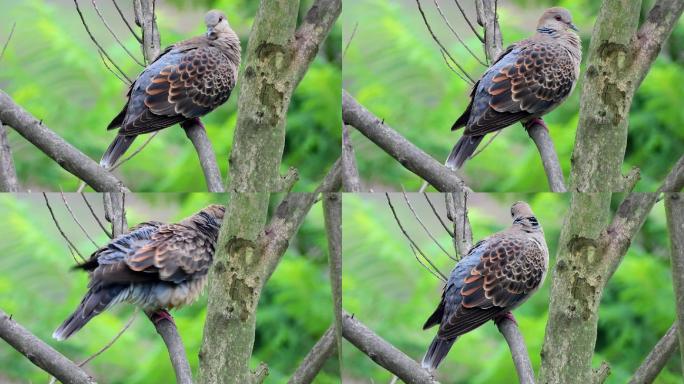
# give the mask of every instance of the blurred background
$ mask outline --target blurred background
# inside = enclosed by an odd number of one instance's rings
[[[76,264],[52,220],[41,194],[0,194],[0,216],[6,221],[0,241],[0,308],[37,336],[77,363],[84,360],[107,344],[127,323],[134,311],[131,305],[119,305],[94,318],[83,329],[66,341],[58,342],[50,335],[76,307],[86,291],[87,274],[69,269]],[[253,355],[250,364],[254,370],[262,360],[267,363],[270,371],[266,382],[280,383],[286,381],[315,343],[330,326],[333,316],[327,258],[327,246],[321,205],[316,203],[310,212],[263,292],[257,311],[257,328]],[[167,350],[149,320],[140,311],[131,326],[111,347],[84,367],[101,383],[170,383],[175,381]],[[193,194],[138,194],[125,196],[129,226],[148,220],[175,222],[192,214],[211,203],[226,204],[226,195],[197,193]],[[206,293],[195,304],[171,312],[184,342],[193,373],[197,376],[198,356],[206,313]],[[0,340],[0,383],[48,383],[48,375]],[[95,249],[70,216],[59,194],[48,194],[49,201],[61,226],[83,255],[87,258]],[[66,198],[75,215],[100,246],[108,240],[97,225],[80,195],[67,193]],[[339,383],[339,367],[336,359],[330,359],[315,382],[325,384]],[[103,213],[100,194],[86,194],[102,221]],[[274,195],[273,206],[279,201]]]
[[[423,324],[439,303],[444,284],[420,265],[412,253],[393,216],[384,194],[345,194],[343,201],[343,291],[343,308],[417,362],[421,360],[437,330],[433,328],[423,331]],[[599,323],[594,366],[605,360],[611,365],[611,373],[606,383],[624,384],[675,319],[674,299],[669,262],[669,245],[664,208],[661,201],[655,206],[606,289],[599,309]],[[529,203],[543,227],[550,254],[549,274],[539,292],[513,312],[527,345],[535,373],[539,372],[541,351],[546,325],[551,281],[562,221],[569,203],[569,196],[565,194],[490,194],[469,194],[468,208],[474,243],[511,225],[510,206],[514,201],[523,200]],[[517,377],[507,344],[492,322],[488,323],[463,336],[456,342],[438,370],[437,379],[443,384],[513,383]],[[428,236],[414,217],[401,193],[391,193],[390,197],[403,226],[426,255],[448,276],[455,263]],[[343,377],[345,383],[389,383],[392,376],[349,343],[345,343],[343,351]],[[408,194],[408,199],[418,215],[443,247],[453,256],[455,252],[450,237],[444,230],[422,194]],[[675,354],[655,382],[661,384],[682,383],[680,358]],[[434,193],[428,196],[441,216],[448,224],[443,195]],[[623,196],[615,195],[612,206],[616,209]]]
[[[462,131],[450,132],[451,126],[467,106],[470,86],[449,69],[424,24],[414,0],[353,0],[345,1],[342,15],[343,31],[343,45],[349,45],[344,55],[343,85],[359,102],[417,146],[441,162],[445,160]],[[634,98],[629,121],[629,133],[624,172],[639,166],[642,178],[637,188],[643,191],[655,191],[677,158],[684,152],[684,111],[676,100],[684,99],[684,88],[678,85],[684,82],[684,19],[680,19],[676,27]],[[536,147],[519,123],[505,130],[480,154],[466,163],[461,172],[467,184],[475,191],[548,191],[548,185]],[[585,54],[601,2],[590,0],[499,0],[498,15],[505,46],[533,35],[538,18],[546,7],[563,6],[570,10],[579,29]],[[408,190],[418,190],[421,180],[360,134],[353,130],[352,139],[361,176],[368,189],[397,191],[402,186]],[[570,162],[578,120],[579,100],[582,81],[565,103],[545,117],[566,178],[570,171]],[[478,63],[458,41],[442,19],[432,0],[420,0],[434,33],[474,80],[479,78],[487,68]],[[483,61],[485,57],[481,43],[473,34],[453,1],[437,1],[443,14],[473,52]],[[473,1],[460,1],[470,19],[477,26]],[[654,1],[647,0],[643,2],[642,20]],[[480,147],[489,140],[489,134]]]
[[[4,44],[15,21],[16,30],[0,63],[0,88],[47,126],[87,155],[98,161],[116,133],[106,130],[106,126],[124,105],[127,86],[105,67],[79,18],[72,0],[0,0],[0,47]],[[336,25],[293,96],[288,113],[286,145],[282,164],[283,174],[290,165],[299,169],[300,181],[295,185],[296,190],[311,191],[323,177],[340,153],[341,26]],[[161,131],[144,150],[114,171],[131,190],[144,192],[168,191],[175,192],[207,190],[195,149],[178,125]],[[155,6],[163,47],[205,32],[203,17],[206,11],[213,8],[223,10],[240,38],[244,54],[258,2],[247,0],[158,0]],[[111,1],[80,0],[79,4],[90,30],[107,52],[132,80],[143,70],[116,42],[102,23],[92,3],[96,4],[113,30],[132,54],[142,63],[142,56],[138,42],[131,35]],[[30,190],[76,190],[79,181],[10,129],[9,137],[20,184]],[[203,119],[223,175],[227,175],[228,154],[232,145],[240,80],[228,102],[211,113]],[[117,1],[128,21],[135,27],[131,1]],[[300,6],[301,18],[314,0],[303,0]],[[146,135],[137,139],[127,156],[146,140]]]

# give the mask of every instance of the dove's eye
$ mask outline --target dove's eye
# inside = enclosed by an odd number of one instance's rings
[[[561,16],[557,15],[556,17],[555,15],[555,20],[560,21],[562,20]]]

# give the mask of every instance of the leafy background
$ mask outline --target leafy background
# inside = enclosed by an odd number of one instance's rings
[[[467,105],[470,86],[454,74],[446,65],[422,20],[414,0],[385,1],[381,0],[346,1],[341,18],[344,30],[343,45],[349,45],[344,57],[343,85],[358,101],[417,146],[438,160],[445,159],[461,133],[451,132],[450,127]],[[642,179],[637,188],[643,191],[655,190],[676,160],[684,151],[684,111],[676,101],[684,98],[684,89],[678,85],[684,81],[684,20],[680,19],[675,29],[634,98],[631,110],[628,143],[624,168],[625,173],[633,167],[641,168]],[[518,191],[549,191],[537,150],[519,123],[504,131],[481,153],[464,166],[462,173],[468,185],[476,191],[495,192]],[[579,27],[585,54],[601,1],[588,0],[500,0],[499,17],[505,45],[529,37],[543,8],[560,5],[571,10],[575,22]],[[373,190],[418,190],[421,181],[355,130],[352,137],[362,178]],[[545,117],[565,175],[569,175],[579,108],[580,82],[570,98],[562,105]],[[485,69],[459,43],[442,20],[432,1],[422,0],[422,5],[434,31],[451,53],[473,78],[479,77]],[[485,58],[481,43],[475,38],[452,1],[437,1],[446,17],[480,59]],[[474,1],[460,1],[475,23]],[[654,1],[643,1],[642,19]]]
[[[37,336],[73,360],[80,362],[99,350],[120,331],[133,313],[132,305],[120,305],[98,316],[67,341],[59,342],[51,338],[52,331],[75,309],[86,289],[87,275],[69,269],[74,262],[50,217],[42,196],[38,194],[0,195],[0,214],[6,222],[0,244],[0,307]],[[315,204],[264,290],[257,311],[257,331],[251,366],[255,369],[261,361],[267,362],[270,370],[267,382],[279,383],[287,380],[310,349],[331,324],[333,316],[327,262],[327,247],[321,205]],[[114,345],[87,365],[86,369],[101,383],[167,383],[176,382],[165,346],[143,313],[138,313],[133,324]],[[212,203],[226,203],[226,195],[195,193],[191,194],[143,194],[127,195],[127,212],[130,226],[151,219],[173,223]],[[198,356],[206,313],[206,294],[194,304],[172,312],[184,343],[193,372],[197,374]],[[48,382],[48,375],[0,340],[0,383]],[[52,206],[64,230],[84,255],[89,255],[95,248],[70,217],[59,194],[47,194]],[[67,193],[67,200],[81,223],[87,227],[96,242],[101,245],[107,240],[97,226],[80,196]],[[339,382],[339,368],[335,359],[330,359],[317,379],[317,383],[330,384]],[[86,195],[102,218],[101,198],[95,194]]]
[[[345,194],[343,201],[343,291],[343,307],[358,319],[416,361],[420,361],[436,332],[434,328],[423,331],[422,326],[439,302],[443,284],[416,261],[389,208],[384,194]],[[594,367],[606,360],[612,367],[607,383],[626,383],[646,355],[672,324],[675,318],[674,299],[669,261],[669,245],[663,203],[659,202],[653,209],[604,293],[599,312],[599,322]],[[494,324],[490,322],[463,336],[456,342],[438,370],[437,379],[442,383],[513,383],[517,377],[507,345]],[[543,227],[551,255],[550,270],[554,267],[560,229],[569,203],[569,195],[548,193],[528,194],[469,194],[468,208],[475,241],[510,226],[510,205],[519,199],[529,202]],[[540,290],[514,313],[527,345],[535,372],[539,372],[541,351],[547,319],[551,276],[550,272]],[[446,276],[455,265],[424,232],[409,210],[401,193],[391,193],[390,197],[404,226],[421,248]],[[391,374],[374,363],[350,344],[346,342],[343,349],[343,377],[345,383],[391,382]],[[422,195],[409,193],[409,199],[419,216],[445,249],[454,254],[450,236],[445,232]],[[682,383],[680,356],[675,354],[655,382],[661,384]],[[445,218],[444,199],[442,195],[434,193],[428,196]],[[612,206],[615,210],[622,196],[615,195]]]
[[[124,105],[127,86],[106,69],[84,29],[71,0],[30,0],[24,1],[0,0],[0,44],[4,44],[12,25],[16,21],[16,30],[0,63],[0,88],[47,126],[94,160],[98,160],[114,137],[114,133],[104,128]],[[287,119],[287,137],[282,172],[292,165],[299,170],[301,179],[295,188],[311,191],[340,153],[340,141],[341,27],[336,25],[293,96]],[[169,191],[174,192],[207,190],[196,153],[181,127],[175,126],[160,132],[142,152],[115,171],[131,190],[145,192]],[[203,16],[207,9],[216,8],[225,11],[233,28],[240,37],[244,53],[258,2],[246,0],[160,1],[156,2],[157,18],[163,46],[204,32]],[[20,182],[25,188],[35,190],[76,190],[78,181],[16,133],[10,130],[10,141]],[[239,83],[230,100],[203,119],[223,175],[227,174],[228,158],[235,126]],[[90,1],[80,0],[80,5],[90,29],[116,63],[133,79],[142,70],[114,40],[101,23]],[[131,52],[142,62],[139,44],[130,34],[110,1],[99,1],[98,5],[109,23]],[[119,1],[129,20],[133,24],[131,1]],[[301,1],[300,14],[304,14],[313,0]],[[146,140],[144,135],[138,139],[129,153]]]

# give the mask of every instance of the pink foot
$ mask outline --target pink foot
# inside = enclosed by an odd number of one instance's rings
[[[203,129],[205,129],[205,128],[200,118],[195,118],[182,123],[181,122],[181,127],[183,127],[185,129],[189,128],[193,126],[197,125]]]
[[[518,325],[512,313],[512,312],[509,311],[494,318],[494,321],[497,325],[502,321],[506,319],[512,321],[516,326]]]
[[[535,125],[541,125],[548,133],[548,128],[544,121],[540,118],[534,118],[525,123],[524,125],[527,130],[528,130]]]
[[[175,322],[173,318],[168,311],[164,310],[161,310],[154,312],[149,315],[151,321],[156,325],[158,325],[161,321],[166,320],[170,322],[175,325]]]

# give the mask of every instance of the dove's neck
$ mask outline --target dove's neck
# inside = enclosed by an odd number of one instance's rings
[[[578,35],[572,31],[569,30],[565,31],[559,31],[555,29],[547,27],[539,27],[537,30],[537,39],[540,40],[552,41],[559,44],[565,48],[571,56],[572,55],[578,62],[581,61],[581,41]]]
[[[239,68],[241,56],[241,48],[240,41],[238,37],[234,31],[230,30],[224,33],[217,39],[211,41],[211,45],[212,45],[220,49],[222,53],[227,56],[229,60],[235,64],[236,68]]]

